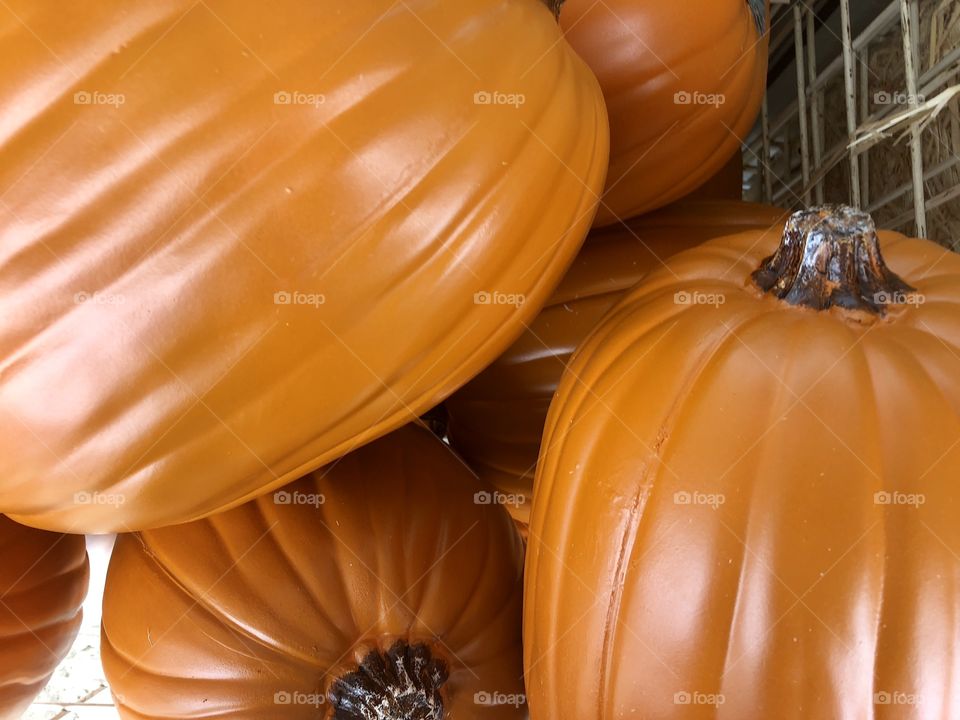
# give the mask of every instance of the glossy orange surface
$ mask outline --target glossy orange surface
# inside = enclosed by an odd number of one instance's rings
[[[687,195],[719,171],[737,151],[753,125],[761,105],[766,79],[768,34],[759,34],[756,13],[765,14],[764,0],[691,0],[665,3],[660,0],[567,0],[561,8],[560,21],[569,42],[594,70],[602,87],[610,118],[610,167],[603,199],[595,224],[606,225],[656,209]]]
[[[519,339],[488,368],[447,400],[450,441],[480,475],[501,493],[499,498],[517,522],[522,532],[526,532],[533,492],[533,482],[547,409],[572,353],[596,325],[607,310],[649,271],[670,266],[675,253],[695,246],[715,236],[752,228],[770,228],[786,212],[766,205],[723,201],[683,201],[621,225],[595,230],[546,306],[525,330]]]
[[[709,178],[706,182],[684,198],[684,200],[691,200],[700,199],[729,200],[738,201],[743,199],[743,155],[738,150],[734,155],[716,174]]]
[[[960,717],[960,696],[956,684],[960,628],[955,621],[960,595],[960,257],[928,241],[879,232],[887,266],[915,289],[879,315],[835,306],[824,310],[798,306],[761,291],[750,276],[777,246],[777,238],[750,231],[715,240],[673,259],[668,270],[654,271],[608,314],[569,364],[547,422],[528,547],[525,584],[525,670],[532,720],[589,720],[605,718],[844,720]],[[804,255],[818,268],[806,278],[820,293],[838,291],[847,282],[818,284],[848,256]]]
[[[82,617],[82,605],[87,589],[89,569],[83,536],[57,534],[29,528],[0,515],[0,719],[17,720],[45,685],[59,663],[67,654],[79,630]]]
[[[357,717],[331,700],[336,681],[354,672],[371,651],[385,651],[398,641],[426,645],[448,674],[441,688],[442,714],[410,714],[419,718],[524,718],[521,654],[522,545],[507,513],[476,494],[487,492],[455,455],[428,431],[409,425],[286,487],[230,511],[184,525],[120,536],[108,572],[104,602],[102,651],[105,671],[123,719],[228,717],[241,719],[285,718]],[[367,719],[387,718],[371,709]]]
[[[487,0],[342,3],[300,0],[254,3],[178,0],[70,4],[11,0],[0,14],[0,193],[0,454],[5,458],[0,509],[29,525],[79,532],[141,529],[198,518],[285,484],[406,422],[443,399],[507,348],[560,280],[587,231],[607,167],[607,120],[596,79],[562,39],[554,17],[540,0]]]

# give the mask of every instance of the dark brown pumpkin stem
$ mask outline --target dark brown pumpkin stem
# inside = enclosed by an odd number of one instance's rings
[[[565,0],[543,0],[544,4],[550,9],[556,19],[559,20],[560,12],[562,6]]]
[[[825,205],[797,212],[788,219],[780,246],[774,254],[763,261],[752,277],[760,288],[792,304],[822,310],[834,307],[865,311],[882,316],[887,305],[911,302],[909,295],[915,290],[887,267],[882,257],[874,223],[869,214],[844,205]]]
[[[429,648],[423,644],[410,645],[403,641],[396,641],[386,653],[372,651],[365,656],[358,669],[339,678],[332,684],[328,693],[328,699],[333,708],[332,719],[339,720],[444,720],[444,708],[441,689],[448,678],[446,663],[432,655]]]

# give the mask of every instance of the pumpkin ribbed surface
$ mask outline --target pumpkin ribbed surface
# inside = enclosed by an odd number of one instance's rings
[[[89,571],[84,537],[51,533],[20,525],[0,514],[0,718],[18,719],[47,682],[57,666],[67,654],[79,630],[82,618],[82,605],[87,589]]]
[[[659,0],[566,0],[559,17],[567,39],[598,76],[610,117],[610,167],[596,225],[607,225],[653,210],[688,195],[718,172],[739,151],[759,112],[765,89],[769,35],[766,31],[768,9],[762,0],[688,0],[684,2],[663,2]]]
[[[123,718],[287,718],[347,717],[382,684],[396,686],[396,675],[376,668],[400,664],[424,669],[404,689],[419,696],[417,718],[519,718],[523,716],[521,652],[522,545],[506,512],[476,499],[485,489],[449,449],[424,429],[407,426],[286,487],[233,510],[184,525],[120,536],[112,559],[104,595],[103,664]],[[366,704],[387,707],[396,690]],[[440,686],[437,695],[423,686]],[[381,713],[355,716],[380,719]]]
[[[448,399],[450,441],[481,476],[501,493],[499,497],[525,533],[529,517],[535,471],[547,410],[572,353],[616,302],[648,272],[670,266],[674,255],[714,237],[753,228],[769,228],[770,237],[778,236],[782,227],[773,225],[787,213],[771,206],[734,201],[685,200],[623,224],[595,230],[550,300],[517,341],[486,370]]]
[[[777,242],[751,231],[715,240],[673,259],[667,271],[655,271],[603,320],[572,361],[548,417],[531,524],[526,570],[525,670],[532,715],[555,720],[643,717],[808,720],[960,716],[960,697],[955,688],[960,630],[955,620],[960,570],[960,493],[960,257],[928,241],[879,232],[886,271],[876,247],[831,253],[813,229],[804,248],[792,238],[773,266],[803,268],[764,293],[752,278]],[[839,282],[822,280],[855,265]],[[876,283],[890,289],[857,294]]]
[[[505,349],[552,291],[589,228],[607,165],[606,115],[595,79],[562,39],[551,12],[538,0],[492,0],[337,3],[284,0],[267,5],[177,0],[134,4],[112,0],[84,7],[14,0],[0,19],[5,55],[15,58],[0,75],[0,188],[4,188],[0,260],[0,454],[11,461],[0,485],[0,509],[31,525],[74,531],[130,530],[186,521],[242,502],[290,481],[401,424],[440,401]],[[197,482],[197,472],[213,463],[217,470]],[[498,293],[523,300],[501,304]]]

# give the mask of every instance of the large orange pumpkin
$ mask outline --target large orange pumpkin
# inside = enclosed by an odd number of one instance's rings
[[[106,673],[123,718],[317,718],[358,719],[524,718],[521,656],[522,544],[506,512],[488,502],[488,492],[443,443],[421,427],[407,426],[280,490],[230,511],[184,525],[121,536],[111,559],[104,599],[102,654]]]
[[[67,654],[79,630],[82,618],[82,604],[86,594],[89,571],[84,537],[46,532],[23,526],[0,514],[0,719],[13,720],[18,719],[47,682],[57,666]]]
[[[566,0],[559,18],[570,45],[588,62],[601,83],[610,118],[610,170],[596,224],[604,225],[661,207],[690,193],[720,170],[735,155],[755,121],[765,90],[768,37],[766,30],[768,9],[764,0],[689,0],[680,3],[657,0]]]
[[[525,668],[532,719],[688,718],[814,720],[960,717],[960,625],[960,338],[960,257],[926,240],[875,231],[867,214],[830,206],[792,215],[779,248],[755,230],[721,238],[675,258],[669,271],[653,272],[609,313],[575,356],[550,410],[537,482],[526,567]]]
[[[741,200],[743,196],[743,155],[737,151],[732,158],[715,174],[691,193],[685,196],[684,200],[700,199],[731,200]]]
[[[595,326],[606,311],[650,270],[670,266],[674,253],[696,246],[710,238],[752,228],[771,228],[786,213],[766,205],[725,201],[683,201],[620,225],[594,231],[556,291],[538,316],[529,324],[519,339],[487,369],[447,400],[450,442],[482,477],[499,491],[497,498],[506,506],[524,534],[528,523],[537,458],[547,410],[571,354]]]
[[[7,462],[0,484],[0,510],[34,526],[81,532],[138,529],[194,519],[287,483],[432,407],[502,352],[553,290],[586,235],[607,168],[607,121],[596,79],[563,40],[552,12],[539,0],[281,1],[264,4],[223,0],[134,3],[112,0],[80,5],[11,0],[1,17],[0,184],[4,208],[0,218],[0,453]]]

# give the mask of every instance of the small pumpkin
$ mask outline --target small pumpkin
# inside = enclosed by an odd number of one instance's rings
[[[23,526],[0,514],[0,718],[11,720],[19,718],[48,681],[56,668],[67,654],[79,630],[82,618],[82,605],[87,589],[89,570],[84,537],[46,532]]]
[[[653,210],[687,195],[718,172],[738,151],[756,119],[765,90],[768,44],[768,6],[765,0],[690,0],[678,4],[653,0],[565,0],[559,18],[566,38],[596,73],[602,87],[610,118],[610,167],[596,225],[605,225]]]
[[[521,656],[522,544],[506,512],[487,501],[486,489],[445,445],[422,427],[407,426],[272,494],[226,512],[179,526],[120,536],[109,566],[104,599],[102,654],[105,671],[122,718],[325,718],[368,720],[524,717]]]
[[[553,14],[540,0],[372,1],[285,0],[269,3],[104,0],[92,6],[12,0],[0,19],[0,106],[11,109],[0,123],[0,182],[5,210],[0,216],[0,455],[8,460],[0,485],[0,510],[34,526],[78,532],[127,531],[187,521],[238,504],[289,482],[404,423],[439,402],[507,348],[557,284],[588,230],[606,170],[608,122],[597,80],[563,40]]]
[[[531,523],[525,579],[525,668],[531,717],[557,720],[631,717],[814,720],[844,718],[960,717],[957,685],[960,591],[960,256],[926,240],[875,230],[869,215],[844,207],[822,207],[792,215],[778,247],[756,230],[720,238],[674,258],[668,270],[654,271],[607,315],[570,363],[549,413]]]
[[[550,300],[513,345],[485,370],[446,401],[449,440],[486,482],[498,489],[498,499],[507,507],[524,535],[527,529],[537,460],[547,409],[572,353],[600,320],[604,313],[649,271],[671,265],[674,254],[714,237],[752,228],[769,229],[786,216],[784,211],[766,205],[728,201],[685,200],[618,226],[595,230]]]

